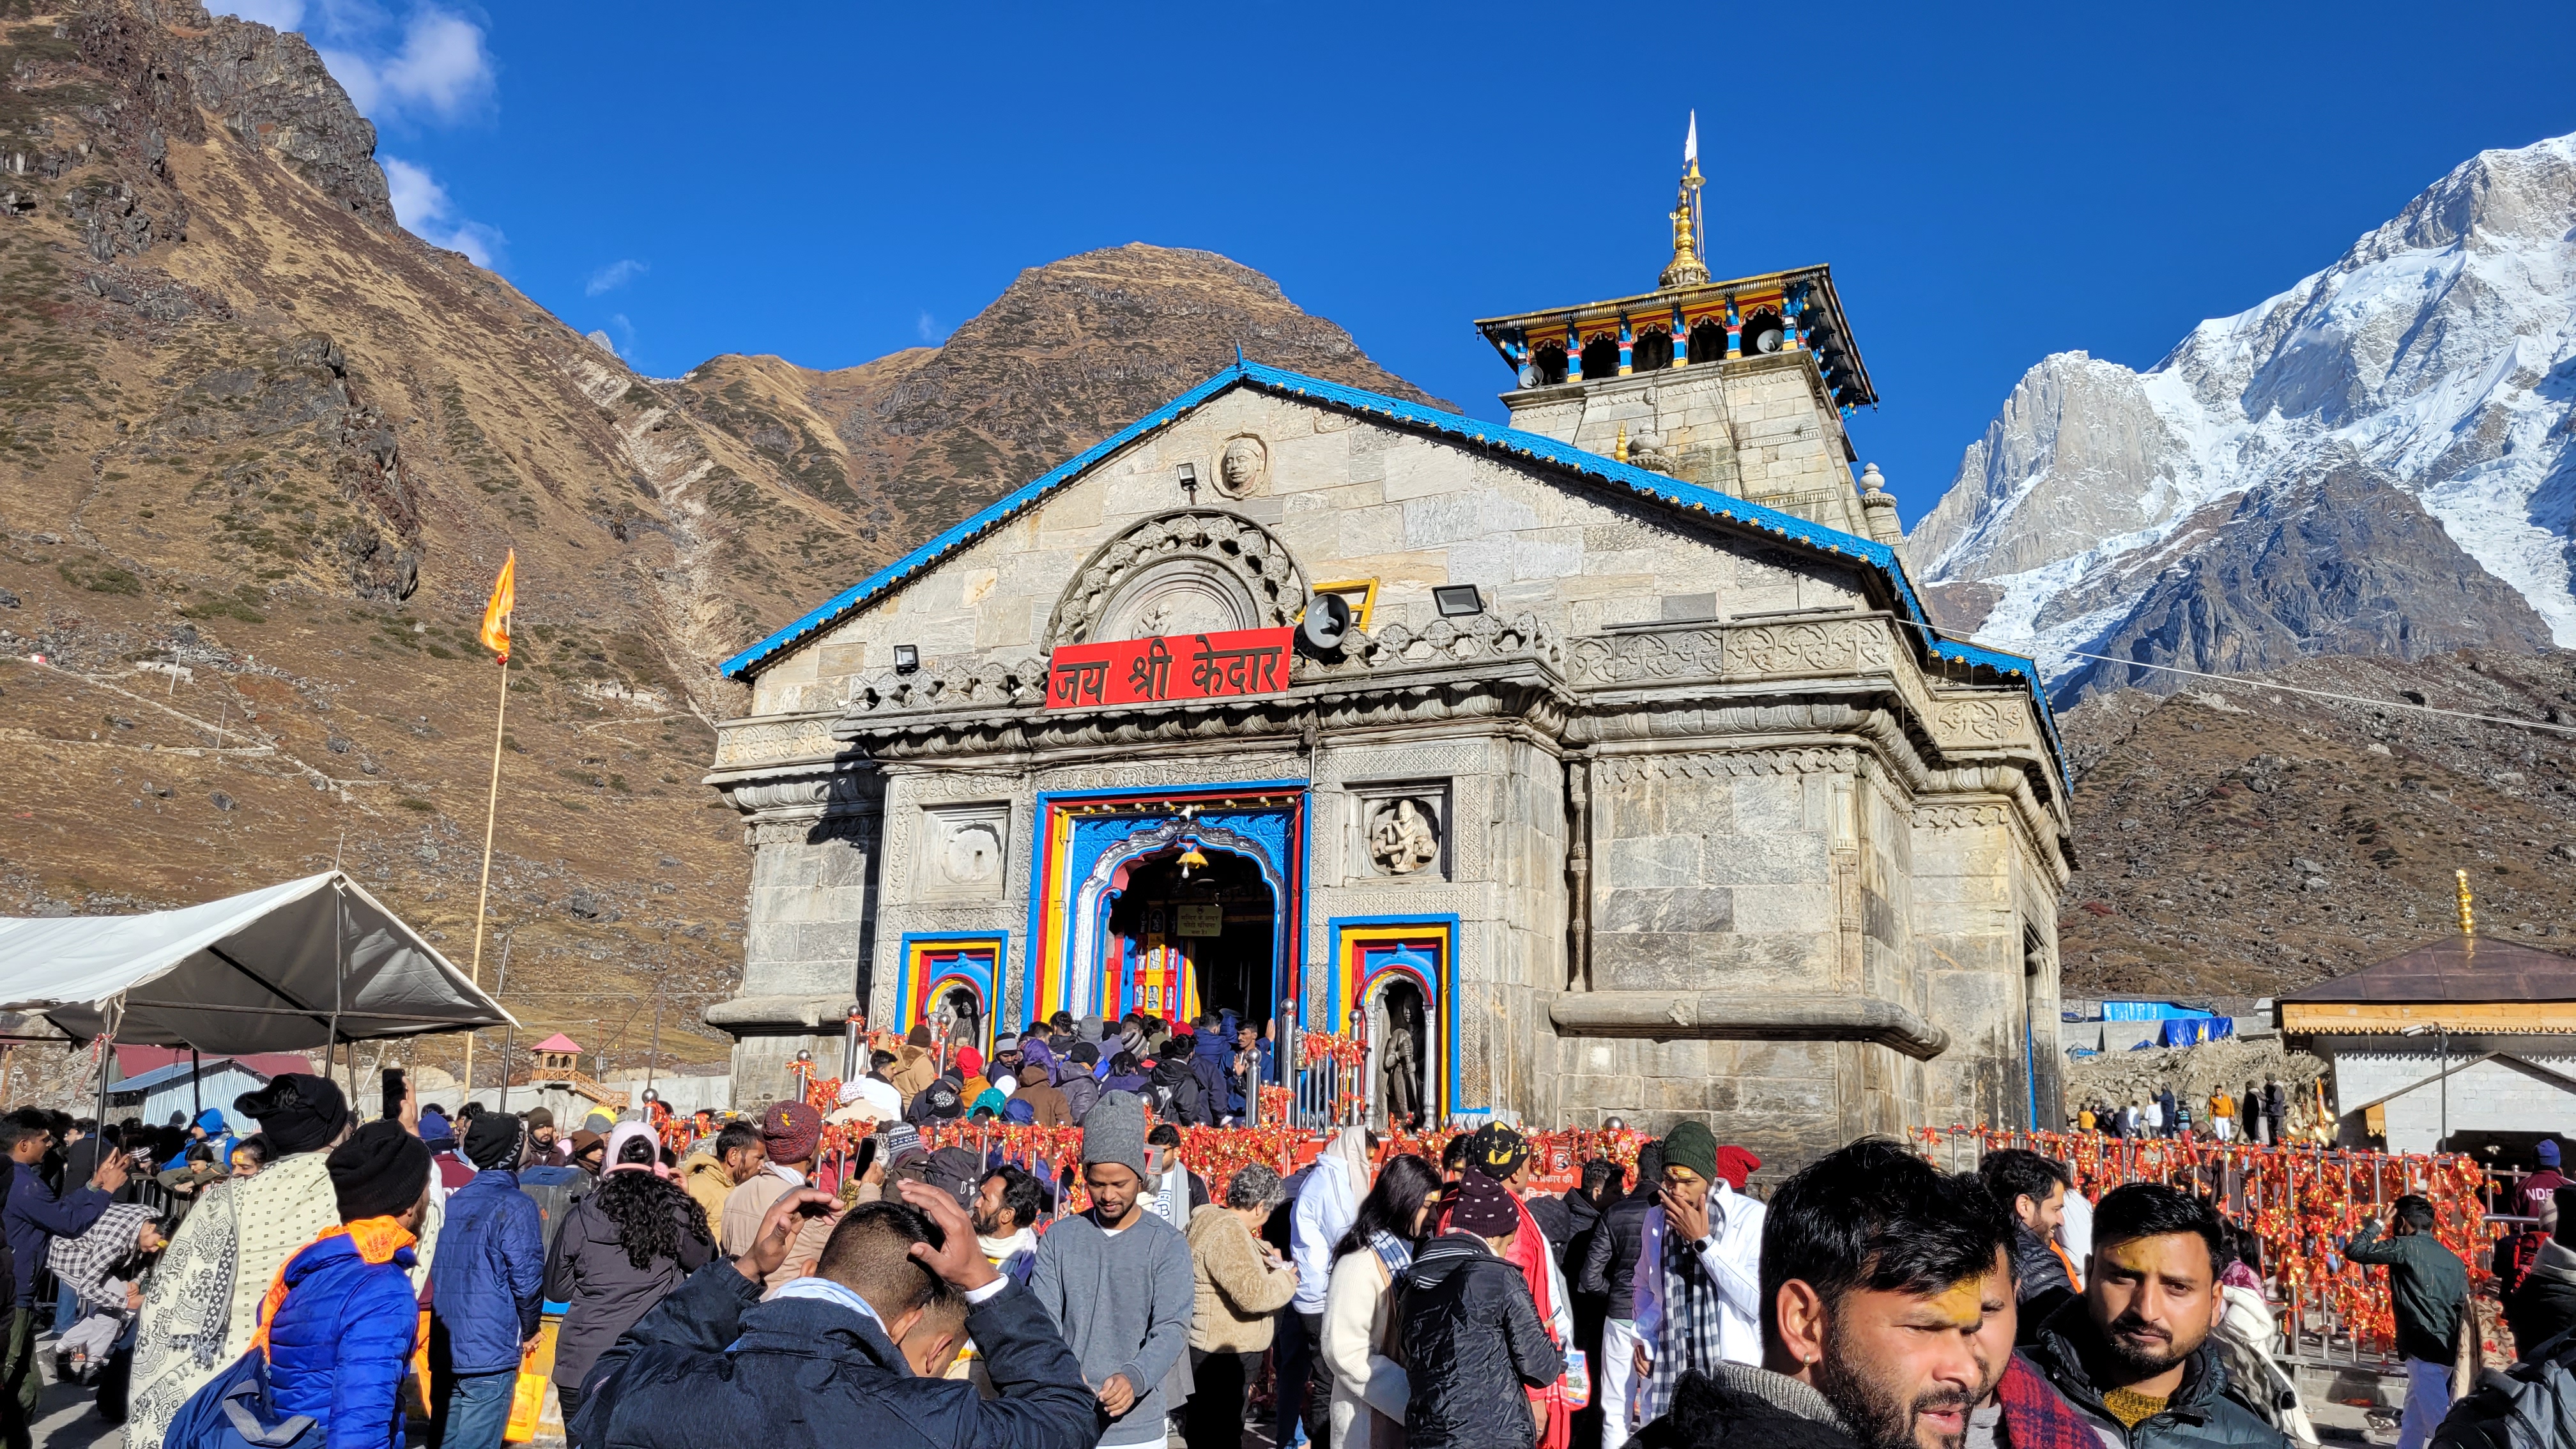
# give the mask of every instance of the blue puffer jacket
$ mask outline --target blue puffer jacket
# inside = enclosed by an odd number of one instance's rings
[[[304,1248],[285,1268],[286,1298],[269,1326],[269,1375],[275,1406],[285,1415],[311,1414],[325,1431],[327,1449],[401,1449],[403,1428],[395,1400],[417,1333],[418,1303],[407,1273],[416,1261],[411,1247],[399,1248],[388,1263],[368,1264],[349,1235],[334,1235]]]
[[[521,1190],[513,1171],[484,1170],[449,1197],[430,1276],[433,1319],[432,1361],[467,1375],[518,1369],[522,1344],[538,1332],[545,1253],[539,1205]]]

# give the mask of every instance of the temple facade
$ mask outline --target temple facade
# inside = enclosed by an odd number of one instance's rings
[[[2056,901],[2070,865],[2064,765],[2029,662],[1940,637],[1907,578],[1892,502],[1855,464],[1843,420],[1874,398],[1825,268],[1713,282],[1692,240],[1686,194],[1672,265],[1652,293],[1478,323],[1515,373],[1509,427],[1242,362],[936,538],[725,664],[753,709],[722,727],[710,782],[743,816],[754,859],[743,989],[706,1018],[732,1035],[738,1101],[785,1093],[800,1052],[838,1074],[851,1013],[897,1028],[928,1019],[981,1039],[1047,1015],[1216,1014],[1274,1026],[1288,1076],[1310,1031],[1362,1040],[1374,1113],[1663,1126],[1700,1115],[1782,1168],[1862,1132],[1929,1122],[2058,1123]]]

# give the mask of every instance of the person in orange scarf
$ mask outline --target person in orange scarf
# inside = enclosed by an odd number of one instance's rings
[[[1551,1344],[1561,1352],[1572,1343],[1571,1299],[1552,1245],[1523,1200],[1536,1173],[1528,1139],[1513,1127],[1500,1123],[1489,1123],[1469,1136],[1465,1166],[1497,1181],[1509,1192],[1520,1227],[1505,1257],[1522,1271]],[[1562,1381],[1527,1390],[1535,1414],[1541,1416],[1535,1449],[1569,1449],[1572,1433],[1572,1410]]]
[[[266,1353],[272,1402],[281,1415],[311,1415],[323,1433],[325,1449],[400,1449],[404,1437],[397,1390],[418,1346],[419,1304],[408,1275],[433,1169],[428,1147],[398,1121],[369,1122],[330,1154],[327,1164],[342,1222],[325,1230],[280,1267],[264,1298],[253,1348]]]

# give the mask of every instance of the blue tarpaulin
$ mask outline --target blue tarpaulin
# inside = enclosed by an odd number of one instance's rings
[[[2211,1012],[2158,1001],[2117,1001],[2107,1000],[2102,1003],[2102,1019],[2106,1021],[2206,1020],[2214,1018]]]
[[[2170,1047],[2194,1045],[2208,1041],[2233,1037],[2233,1019],[2228,1017],[2198,1016],[2187,1018],[2169,1018],[2162,1022],[2162,1045]]]

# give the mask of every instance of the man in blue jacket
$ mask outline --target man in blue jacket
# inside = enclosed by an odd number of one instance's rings
[[[437,1449],[498,1449],[502,1441],[524,1348],[538,1336],[545,1251],[540,1208],[518,1185],[521,1124],[516,1116],[486,1112],[469,1123],[463,1152],[477,1174],[450,1195],[430,1276],[432,1319],[430,1358],[437,1403],[429,1443]]]
[[[761,1302],[761,1284],[785,1259],[805,1213],[832,1210],[833,1200],[812,1188],[793,1189],[768,1209],[751,1248],[732,1261],[707,1264],[643,1316],[593,1367],[568,1438],[574,1449],[808,1448],[862,1444],[874,1449],[1093,1449],[1107,1421],[1071,1352],[1029,1290],[999,1274],[979,1250],[967,1215],[951,1195],[915,1181],[896,1183],[903,1202],[860,1203],[837,1224],[810,1277],[790,1280]],[[969,1380],[941,1378],[970,1334],[998,1398],[987,1400]]]
[[[82,1235],[110,1205],[127,1178],[122,1154],[104,1152],[88,1184],[57,1196],[37,1168],[57,1142],[46,1113],[27,1108],[0,1120],[0,1140],[9,1158],[4,1207],[0,1207],[0,1231],[15,1262],[13,1309],[7,1325],[4,1356],[0,1356],[0,1397],[9,1400],[8,1410],[0,1412],[0,1438],[12,1449],[22,1449],[31,1441],[28,1423],[43,1392],[42,1376],[34,1370],[38,1273],[47,1262],[52,1238]]]

